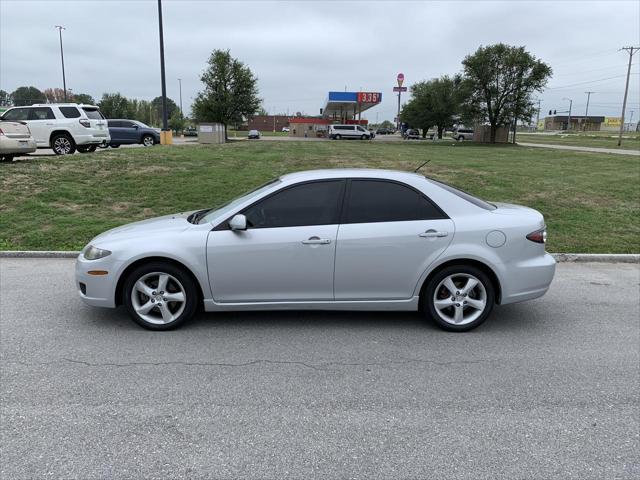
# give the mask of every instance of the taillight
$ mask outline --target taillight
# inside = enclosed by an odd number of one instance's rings
[[[81,125],[87,128],[90,128],[90,122],[88,120],[80,119],[79,122]]]
[[[539,230],[532,232],[526,236],[527,239],[533,242],[544,244],[546,241],[547,234],[546,231],[546,227]]]

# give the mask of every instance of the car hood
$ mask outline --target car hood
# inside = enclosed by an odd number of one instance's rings
[[[187,217],[195,211],[191,211],[158,217],[131,223],[109,230],[95,237],[91,243],[100,246],[100,242],[106,242],[156,234],[160,232],[174,232],[188,229],[192,224],[187,221]]]

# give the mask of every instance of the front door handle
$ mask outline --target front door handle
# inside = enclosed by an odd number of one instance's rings
[[[448,232],[437,231],[432,229],[431,229],[419,234],[419,237],[426,238],[433,238],[444,237],[448,236]]]
[[[316,236],[312,236],[307,240],[303,240],[302,243],[305,244],[312,244],[310,245],[319,244],[330,244],[332,240],[328,239],[322,239]]]

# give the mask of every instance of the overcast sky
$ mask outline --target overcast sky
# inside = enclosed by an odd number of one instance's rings
[[[247,63],[258,78],[260,94],[268,111],[317,114],[330,90],[377,91],[384,93],[382,103],[365,114],[370,121],[392,119],[398,104],[392,91],[398,71],[405,73],[405,84],[461,71],[461,60],[480,46],[500,42],[526,47],[534,55],[550,64],[555,72],[547,90],[541,94],[543,117],[549,109],[566,110],[569,102],[562,97],[573,98],[573,114],[584,114],[587,90],[592,92],[589,114],[620,116],[628,56],[619,47],[640,44],[640,1],[399,1],[255,1],[163,0],[167,95],[178,102],[178,78],[182,78],[182,95],[185,114],[201,86],[199,76],[212,49],[230,49],[232,55]],[[92,0],[58,1],[0,0],[0,88],[10,92],[19,86],[62,87],[57,23],[67,27],[63,34],[67,84],[74,92],[91,94],[96,100],[105,92],[119,92],[129,97],[151,99],[161,94],[158,43],[157,0]],[[640,113],[639,52],[632,67],[629,104],[636,121]]]

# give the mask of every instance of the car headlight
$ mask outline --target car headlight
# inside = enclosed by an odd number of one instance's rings
[[[89,244],[84,250],[83,254],[85,259],[90,260],[94,260],[103,258],[111,254],[112,252],[108,250],[98,248]]]

